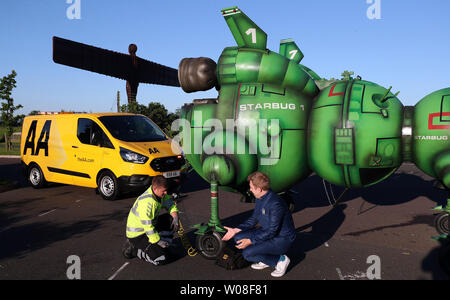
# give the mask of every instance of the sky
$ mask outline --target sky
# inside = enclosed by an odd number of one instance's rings
[[[217,62],[223,48],[237,45],[219,10],[236,5],[269,35],[267,48],[278,53],[280,40],[288,38],[294,39],[306,57],[301,62],[324,78],[340,78],[340,74],[345,70],[353,71],[365,80],[371,81],[387,88],[391,86],[394,93],[400,91],[399,98],[404,105],[414,105],[427,95],[439,89],[450,87],[450,0],[276,0],[213,0],[167,0],[163,1],[139,0],[0,0],[0,77],[10,74],[13,69],[17,72],[17,88],[13,90],[14,103],[25,107],[17,112],[25,115],[32,111],[70,111],[107,112],[116,111],[116,94],[120,91],[122,105],[127,103],[125,81],[57,64],[52,61],[52,37],[56,36],[119,52],[127,53],[129,43],[135,43],[138,47],[137,56],[177,69],[180,61],[186,57],[209,57]],[[151,102],[161,102],[171,112],[195,99],[217,97],[216,90],[186,94],[181,88],[141,84],[138,93],[138,102],[145,105]],[[70,10],[79,1],[79,18]]]

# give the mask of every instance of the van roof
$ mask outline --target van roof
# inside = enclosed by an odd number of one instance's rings
[[[84,116],[97,117],[107,116],[128,115],[139,115],[141,114],[125,113],[114,113],[110,112],[104,113],[70,113],[65,112],[61,113],[55,113],[43,114],[28,116],[25,117],[30,118],[36,118],[36,117],[40,118],[57,117],[55,116],[62,117],[68,117],[75,116],[80,117]]]

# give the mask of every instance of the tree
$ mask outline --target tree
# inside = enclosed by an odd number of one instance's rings
[[[139,114],[147,115],[148,111],[147,112],[147,108],[145,105],[139,104],[136,102],[130,102],[129,104],[125,104],[120,107],[120,112],[124,112],[128,113]]]
[[[151,119],[163,129],[167,129],[169,122],[168,115],[168,111],[163,104],[162,104],[155,102],[150,102],[148,105],[148,114],[147,116]]]
[[[31,111],[28,115],[28,116],[32,116],[39,115],[39,111],[35,110]]]
[[[16,126],[20,124],[24,117],[24,115],[14,116],[14,112],[19,109],[24,108],[20,104],[15,107],[13,98],[11,96],[13,88],[16,88],[16,82],[15,78],[17,74],[13,69],[10,75],[2,77],[0,84],[0,100],[5,101],[1,103],[1,113],[2,123],[6,128],[6,143],[9,151],[12,147],[10,140],[10,138],[13,133],[14,126]]]

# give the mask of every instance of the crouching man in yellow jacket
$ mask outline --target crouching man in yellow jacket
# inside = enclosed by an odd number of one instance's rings
[[[164,263],[167,259],[167,249],[169,245],[168,239],[165,239],[164,235],[170,235],[178,230],[179,223],[178,220],[178,210],[176,204],[173,200],[167,193],[169,187],[169,183],[167,179],[160,175],[153,178],[152,185],[142,195],[138,197],[130,211],[127,220],[126,231],[127,241],[122,254],[128,259],[136,257],[156,265]],[[168,212],[168,214],[159,215],[161,208],[165,208]]]

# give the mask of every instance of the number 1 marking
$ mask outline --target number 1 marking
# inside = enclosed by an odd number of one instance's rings
[[[256,30],[255,28],[251,28],[247,30],[246,33],[248,35],[252,35],[252,43],[255,44],[256,44]]]

